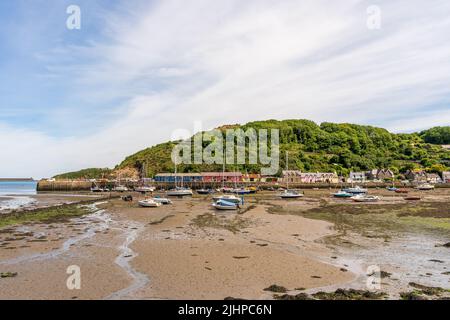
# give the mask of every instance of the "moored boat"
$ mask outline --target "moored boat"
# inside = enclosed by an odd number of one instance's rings
[[[157,196],[152,199],[152,200],[158,203],[160,203],[164,205],[171,204],[172,204],[172,201],[170,199]]]
[[[190,188],[178,187],[174,188],[176,189],[172,189],[167,192],[167,195],[170,196],[180,196],[178,197],[187,196],[192,196],[193,194],[192,190]]]
[[[433,190],[434,188],[434,186],[428,183],[423,183],[425,184],[421,184],[416,187],[418,188],[416,189],[425,191],[428,190]]]
[[[236,204],[241,203],[241,199],[238,197],[234,195],[220,195],[222,196],[217,196],[213,197],[213,200],[217,202],[217,201],[221,201],[221,200],[234,203]]]
[[[197,190],[197,193],[201,195],[206,195],[211,194],[215,192],[213,189],[201,189]]]
[[[343,189],[343,191],[354,194],[362,194],[367,193],[367,189],[363,188],[359,187],[361,186],[357,186],[355,187],[351,187]]]
[[[239,207],[237,203],[232,202],[224,200],[218,200],[212,204],[213,207],[218,210],[237,210]]]
[[[148,192],[153,192],[155,191],[155,187],[143,186],[139,186],[141,187],[136,187],[134,190],[137,192],[145,193]]]
[[[367,195],[359,194],[357,195],[352,197],[351,199],[356,202],[375,202],[380,200],[380,197],[371,195]]]
[[[299,198],[304,196],[303,194],[298,192],[299,191],[293,190],[285,190],[284,192],[280,194],[280,197],[284,199],[295,198]]]
[[[138,205],[142,207],[160,207],[161,205],[161,203],[157,202],[152,199],[146,199],[138,202]]]
[[[119,185],[120,186],[116,186],[114,189],[114,191],[119,192],[127,192],[128,190],[129,189],[125,186]]]
[[[349,198],[355,196],[351,193],[349,193],[342,190],[339,191],[333,194],[334,197],[341,198]]]

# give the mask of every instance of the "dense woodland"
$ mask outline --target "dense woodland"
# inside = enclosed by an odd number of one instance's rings
[[[441,172],[450,168],[450,151],[440,145],[450,144],[450,127],[437,127],[417,133],[405,134],[393,134],[384,129],[375,127],[350,124],[323,123],[319,125],[309,120],[269,120],[248,123],[244,125],[225,126],[220,128],[224,133],[226,128],[242,128],[245,132],[248,128],[261,129],[279,129],[280,135],[280,151],[282,155],[289,151],[289,168],[308,172],[336,172],[341,175],[347,175],[351,171],[369,170],[376,168],[390,168],[396,173],[403,173],[410,169],[424,169],[430,172]],[[148,177],[160,172],[173,172],[174,166],[171,160],[171,153],[176,142],[166,142],[140,151],[128,157],[114,169],[134,168]],[[56,176],[55,178],[97,178],[112,173],[107,169],[88,169]],[[222,165],[192,165],[178,165],[178,172],[222,171]],[[260,165],[227,165],[227,171],[237,170],[250,173],[260,173]],[[280,172],[286,166],[284,155],[280,160]]]

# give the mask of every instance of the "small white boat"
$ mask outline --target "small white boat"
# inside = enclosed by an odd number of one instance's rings
[[[344,189],[343,190],[343,191],[354,194],[360,194],[367,193],[367,189],[362,188],[358,186],[354,187],[352,187]]]
[[[104,190],[98,187],[99,186],[95,186],[91,188],[91,192],[101,192]]]
[[[124,186],[118,185],[120,186],[116,186],[114,189],[114,191],[119,192],[127,192],[128,190],[129,189],[125,186]]]
[[[213,197],[213,200],[217,202],[218,201],[224,201],[234,203],[236,204],[241,203],[241,198],[238,197],[234,195],[220,195],[222,196],[217,196]]]
[[[177,188],[170,190],[167,193],[168,196],[191,196],[193,195],[193,191],[191,189],[182,187],[177,187]]]
[[[380,197],[371,195],[367,195],[359,194],[357,195],[352,197],[351,199],[356,202],[375,202],[380,200]]]
[[[144,207],[160,207],[162,204],[153,200],[154,199],[146,199],[138,202],[139,206]]]
[[[304,196],[303,194],[298,192],[294,190],[285,190],[284,192],[280,194],[280,197],[284,199],[297,198],[303,197]]]
[[[422,184],[418,186],[417,187],[418,190],[433,190],[434,188],[434,186],[428,183],[424,183],[426,184]]]
[[[138,187],[134,189],[137,192],[145,193],[148,192],[153,192],[155,191],[155,187],[141,186],[142,187]]]
[[[228,201],[223,200],[219,200],[212,204],[212,205],[215,209],[220,210],[237,210],[239,207],[237,203],[235,203]]]
[[[166,198],[158,197],[154,197],[152,200],[158,203],[160,203],[164,205],[171,204],[172,204],[172,201],[170,199]]]

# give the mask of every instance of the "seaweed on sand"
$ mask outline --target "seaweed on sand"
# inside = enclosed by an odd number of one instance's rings
[[[319,292],[312,294],[313,297],[320,300],[378,300],[383,299],[387,297],[387,293],[383,292],[372,292],[367,290],[345,289],[338,289],[334,292]]]
[[[251,220],[247,219],[240,216],[227,217],[223,217],[219,218],[219,217],[210,213],[207,213],[200,215],[193,219],[191,224],[199,228],[209,228],[224,229],[229,231],[233,233],[236,233],[245,228],[251,225]]]

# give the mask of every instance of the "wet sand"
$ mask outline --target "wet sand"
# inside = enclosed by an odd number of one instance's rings
[[[264,192],[246,197],[246,209],[239,214],[212,210],[210,197],[200,196],[182,199],[173,199],[174,204],[155,208],[139,208],[136,204],[114,199],[92,206],[92,214],[65,222],[28,224],[0,229],[0,272],[14,272],[18,275],[0,279],[0,299],[222,299],[229,297],[259,299],[272,299],[274,293],[263,290],[274,284],[287,288],[289,293],[310,292],[340,288],[364,288],[366,279],[365,270],[368,264],[379,262],[384,270],[397,273],[395,279],[404,276],[404,281],[382,279],[389,284],[380,289],[392,293],[391,298],[398,298],[398,292],[406,290],[404,282],[410,279],[406,275],[410,270],[402,269],[397,258],[391,265],[386,263],[386,256],[378,260],[374,254],[392,246],[394,251],[406,244],[401,236],[398,243],[390,242],[385,243],[383,238],[369,238],[349,230],[343,235],[339,221],[318,216],[312,218],[302,213],[320,208],[325,204],[340,205],[342,200],[329,198],[330,190],[308,190],[304,199],[289,201],[278,200],[275,193]],[[81,290],[69,290],[66,285],[67,266],[78,265],[81,269]],[[436,248],[433,257],[444,262],[437,268],[446,269],[448,262],[447,248]],[[426,194],[430,201],[448,201],[449,193],[445,190]],[[403,203],[403,199],[379,189],[384,198],[381,203]],[[426,283],[448,288],[448,275]],[[444,228],[429,245],[434,247],[436,241],[444,241],[447,234]],[[62,196],[46,195],[47,203],[60,200]],[[406,247],[403,257],[413,254]],[[424,274],[427,264],[416,260],[417,265],[425,265]]]

